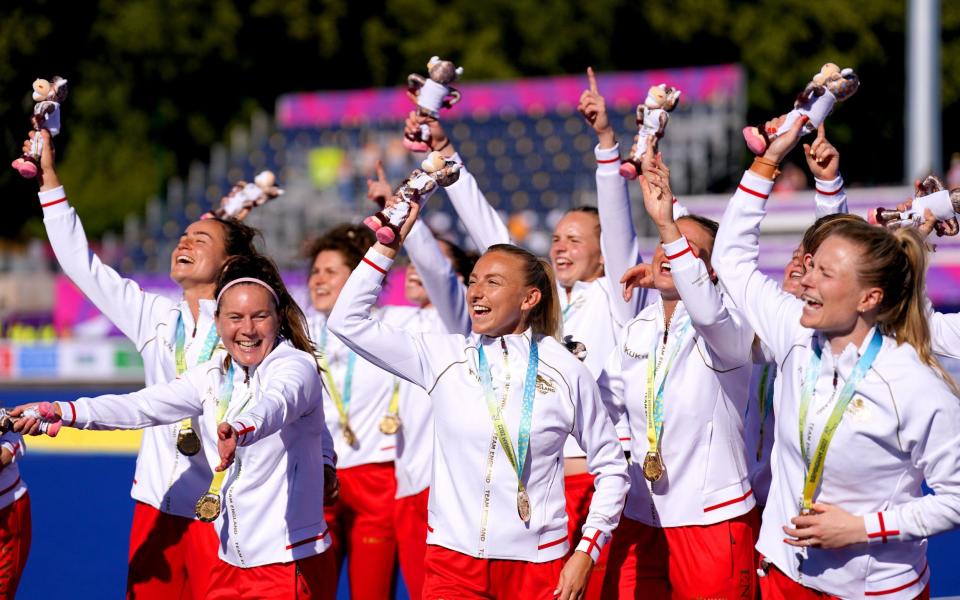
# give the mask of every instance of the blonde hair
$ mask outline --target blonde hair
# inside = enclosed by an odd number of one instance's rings
[[[524,276],[524,284],[538,289],[541,294],[541,300],[532,308],[528,318],[527,325],[531,327],[534,333],[555,338],[559,341],[561,330],[561,312],[554,273],[551,265],[546,259],[540,258],[527,250],[511,244],[496,244],[488,248],[485,254],[493,252],[501,252],[520,259],[523,263],[522,272]]]
[[[925,308],[927,257],[927,249],[921,234],[914,228],[889,229],[871,225],[860,219],[833,220],[828,237],[839,236],[859,246],[862,252],[856,267],[858,279],[865,286],[881,288],[883,296],[878,306],[876,324],[880,331],[895,338],[899,344],[906,343],[914,348],[922,362],[933,368],[956,393],[957,385],[935,357],[931,347],[931,336]]]

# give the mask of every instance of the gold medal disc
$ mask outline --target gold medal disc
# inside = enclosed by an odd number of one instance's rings
[[[343,425],[342,431],[344,439],[348,446],[352,446],[356,444],[357,439],[355,434],[352,430],[349,425]]]
[[[192,428],[187,427],[181,429],[178,433],[176,445],[179,452],[186,456],[194,456],[200,451],[201,443],[199,437]]]
[[[401,421],[398,415],[394,413],[387,413],[382,419],[379,426],[381,432],[386,435],[393,435],[397,433],[401,426]]]
[[[517,499],[518,514],[523,522],[529,522],[531,515],[530,499],[525,489],[518,492]]]
[[[201,497],[196,504],[195,513],[199,520],[206,522],[213,522],[219,516],[221,509],[221,500],[219,495],[215,495],[208,492]]]
[[[663,462],[659,452],[648,452],[645,456],[642,467],[643,474],[646,479],[651,482],[656,482],[661,478],[665,470]]]

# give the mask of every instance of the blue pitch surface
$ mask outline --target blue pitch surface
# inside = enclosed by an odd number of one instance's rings
[[[33,539],[30,555],[17,597],[26,599],[41,598],[123,598],[125,586],[129,526],[134,508],[129,493],[136,458],[130,455],[29,454],[21,464],[21,473],[30,490],[33,519]],[[957,567],[960,554],[960,530],[930,539],[929,559],[932,597],[960,596],[960,571]],[[22,403],[128,391],[115,389],[89,390],[42,390],[33,388],[26,390],[0,389],[0,406],[11,406]],[[338,599],[349,600],[349,591],[342,576]],[[400,577],[396,599],[408,599]]]

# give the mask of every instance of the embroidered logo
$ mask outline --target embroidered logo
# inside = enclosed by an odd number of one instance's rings
[[[863,423],[869,421],[872,416],[872,411],[869,404],[866,402],[864,398],[857,396],[852,399],[848,405],[846,411],[850,418],[857,422]]]
[[[628,356],[638,360],[647,360],[649,353],[647,352],[636,352],[630,349],[628,346],[624,345],[623,348],[623,352]]]
[[[538,374],[536,380],[536,389],[538,393],[543,394],[552,393],[556,392],[556,388],[553,381],[545,378],[542,375]]]

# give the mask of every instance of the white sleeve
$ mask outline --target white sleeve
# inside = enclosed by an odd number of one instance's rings
[[[577,379],[578,393],[575,404],[575,421],[573,435],[582,448],[586,450],[589,472],[595,475],[595,491],[585,523],[582,529],[582,538],[576,549],[587,553],[596,562],[603,546],[610,538],[619,521],[629,484],[626,461],[617,437],[613,423],[604,408],[596,382],[585,367]]]
[[[476,180],[464,165],[460,170],[459,179],[451,185],[444,188],[453,206],[469,235],[481,253],[492,245],[511,242],[507,228],[503,221],[479,189]],[[459,156],[455,154],[454,159],[462,163]]]
[[[26,450],[25,445],[21,434],[12,431],[8,431],[0,435],[0,446],[11,452],[12,456],[11,463],[15,463],[26,454]]]
[[[231,420],[231,424],[239,435],[238,446],[247,446],[273,434],[310,411],[323,411],[322,398],[322,385],[313,360],[301,360],[298,356],[270,366],[269,378],[264,378],[257,403],[254,407],[238,415]]]
[[[74,401],[58,401],[64,426],[94,430],[141,429],[152,426],[176,423],[186,418],[202,414],[203,410],[200,392],[203,384],[199,381],[209,369],[209,365],[201,365],[188,371],[173,381],[154,385],[133,393],[118,395],[106,395],[90,398],[80,398]]]
[[[624,452],[631,451],[632,433],[629,426],[628,411],[625,400],[625,388],[622,375],[621,358],[622,343],[618,340],[618,344],[611,352],[597,381],[601,399],[615,427],[618,438]]]
[[[90,301],[140,349],[153,334],[153,324],[172,307],[172,301],[159,295],[143,292],[135,281],[121,277],[115,270],[103,264],[97,256],[90,252],[87,239],[81,222],[76,212],[68,203],[63,187],[40,193],[40,199],[44,214],[44,223],[52,248],[63,271]]]
[[[913,466],[922,471],[924,480],[935,493],[892,506],[880,512],[863,515],[870,543],[919,540],[960,527],[960,426],[960,401],[931,371],[929,376],[938,380],[935,384],[923,388],[924,401],[921,406],[913,406],[904,417],[898,434],[910,456]]]
[[[620,158],[619,144],[609,149],[602,149],[598,146],[594,148],[597,164],[596,177],[599,219],[601,228],[601,249],[604,261],[605,274],[616,292],[620,279],[628,268],[643,262],[639,249],[639,242],[633,223],[627,181],[619,174]],[[647,289],[640,289],[629,302],[624,300],[620,293],[610,294],[611,311],[618,321],[617,325],[621,327],[634,317],[646,303]]]
[[[843,178],[839,175],[831,181],[820,180],[815,178],[815,198],[816,206],[815,215],[817,219],[832,214],[844,214],[848,213],[848,209],[844,185]]]
[[[430,301],[435,307],[448,333],[458,333],[468,336],[472,328],[466,303],[466,289],[450,262],[440,249],[437,241],[428,227],[418,220],[413,226],[405,241],[404,246],[421,279]]]
[[[674,282],[695,330],[701,336],[715,358],[719,359],[722,368],[734,368],[751,362],[751,354],[754,332],[739,311],[728,309],[724,304],[718,286],[713,283],[703,261],[695,256],[686,238],[682,234],[679,239],[663,245],[664,253],[669,261]]]
[[[934,353],[960,359],[960,313],[953,313],[947,314],[934,311],[931,303],[927,299],[926,311],[930,329],[932,349]]]
[[[371,311],[381,290],[384,279],[393,261],[371,248],[346,282],[327,321],[328,329],[356,353],[373,364],[426,390],[432,387],[434,376],[429,361],[430,353],[423,341],[423,336],[394,328],[374,317]]]
[[[746,171],[723,216],[715,243],[712,263],[721,282],[754,331],[773,352],[779,362],[783,359],[793,341],[802,330],[799,322],[803,302],[781,289],[779,283],[760,272],[758,265],[760,224],[766,214],[765,204],[774,183]]]

